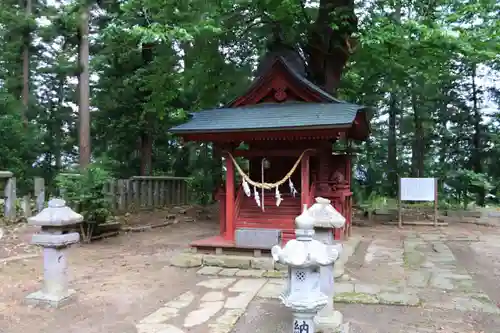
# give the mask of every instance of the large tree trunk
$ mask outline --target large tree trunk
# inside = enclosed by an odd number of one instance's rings
[[[23,80],[22,99],[23,105],[22,116],[25,128],[28,124],[27,114],[29,106],[29,95],[30,91],[29,87],[30,75],[30,61],[29,50],[31,42],[30,31],[31,28],[26,31],[24,35],[23,56]],[[22,2],[24,2],[26,18],[29,20],[32,12],[32,0],[26,0]]]
[[[424,177],[425,159],[425,135],[423,123],[423,119],[421,113],[420,106],[416,94],[413,90],[411,100],[413,112],[413,119],[415,132],[413,140],[412,151],[412,177]]]
[[[150,133],[145,132],[141,137],[140,141],[141,145],[140,156],[141,160],[140,175],[143,176],[147,176],[151,175],[152,169],[152,159],[153,141]]]
[[[320,0],[318,15],[313,25],[308,38],[308,45],[304,48],[307,56],[310,79],[315,83],[331,94],[335,95],[339,86],[341,75],[350,55],[353,51],[353,42],[351,38],[352,33],[356,31],[357,27],[357,19],[354,13],[354,0]],[[343,16],[345,18],[340,22],[335,21],[335,17]],[[331,29],[334,22],[338,29]]]
[[[90,124],[90,112],[89,101],[90,97],[89,90],[89,18],[90,7],[82,7],[80,15],[79,40],[79,62],[80,68],[79,83],[79,159],[80,167],[84,168],[89,164],[91,159]]]
[[[482,116],[481,115],[478,104],[478,91],[476,81],[476,65],[473,63],[471,77],[472,75],[472,87],[473,117],[473,121],[474,131],[472,139],[473,149],[471,159],[472,168],[474,172],[479,173],[483,173],[482,162],[482,149],[481,138],[482,134],[481,121]],[[478,194],[476,200],[478,205],[484,206],[485,202],[485,195],[484,190],[480,190]]]
[[[55,160],[56,170],[58,171],[62,169],[62,122],[61,118],[64,111],[64,102],[65,93],[64,89],[65,83],[65,74],[60,74],[58,78],[59,83],[58,100],[57,111],[55,115],[54,137],[55,145],[54,152],[53,152]]]
[[[398,173],[397,148],[397,130],[396,126],[397,122],[397,107],[396,94],[392,92],[390,96],[389,115],[389,123],[388,146],[388,160],[389,172],[388,176],[389,184],[389,195],[393,196],[393,197],[397,195]]]
[[[140,155],[141,161],[140,176],[147,176],[151,175],[152,169],[152,157],[154,140],[153,138],[154,126],[152,116],[149,112],[145,116],[145,120],[144,129],[140,136]],[[145,67],[149,65],[153,59],[153,52],[154,44],[143,44],[141,51],[143,66]],[[139,92],[144,102],[145,103],[150,93],[148,90],[143,92]]]

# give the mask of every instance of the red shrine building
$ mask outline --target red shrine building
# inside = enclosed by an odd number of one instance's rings
[[[307,79],[306,67],[302,56],[294,49],[279,44],[270,50],[260,63],[255,79],[246,92],[222,108],[193,113],[189,121],[170,130],[187,141],[210,142],[218,156],[224,159],[225,181],[217,196],[220,207],[220,235],[196,241],[191,246],[202,248],[248,248],[265,250],[280,242],[284,243],[295,237],[294,218],[300,214],[304,205],[312,206],[315,197],[326,197],[346,219],[344,230],[335,230],[335,240],[350,237],[352,208],[351,175],[351,162],[349,153],[332,151],[333,144],[339,140],[345,142],[366,140],[369,134],[368,108],[338,100]]]

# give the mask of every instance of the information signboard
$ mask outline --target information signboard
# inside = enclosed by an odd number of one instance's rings
[[[436,196],[436,183],[435,178],[400,178],[400,200],[405,201],[434,201]]]
[[[433,224],[437,226],[438,205],[437,178],[399,178],[398,195],[398,224],[401,228],[403,223],[402,218],[402,210],[401,206],[403,201],[432,202],[434,202],[434,219]]]

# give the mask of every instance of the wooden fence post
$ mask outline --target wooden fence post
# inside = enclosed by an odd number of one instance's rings
[[[141,202],[140,199],[140,194],[139,189],[140,191],[139,183],[137,180],[133,180],[132,184],[133,188],[133,193],[134,211],[139,211]]]
[[[45,205],[45,183],[44,178],[39,177],[35,177],[34,180],[34,193],[36,200],[36,209],[38,213],[42,211],[44,209]]]
[[[164,207],[165,205],[166,196],[165,195],[165,186],[166,182],[163,180],[162,179],[159,183],[159,205],[160,207]]]

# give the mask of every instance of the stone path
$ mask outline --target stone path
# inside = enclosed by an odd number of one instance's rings
[[[357,303],[367,303],[420,305],[427,308],[453,309],[460,311],[476,311],[490,313],[500,313],[499,309],[473,279],[466,269],[459,264],[447,243],[448,239],[441,233],[412,233],[400,240],[383,239],[367,240],[362,241],[369,243],[363,256],[362,262],[348,262],[346,268],[351,274],[350,281],[336,283],[337,301]],[[478,239],[464,239],[469,241]],[[358,261],[361,256],[357,254]]]
[[[259,279],[213,278],[199,282],[194,290],[183,293],[143,319],[136,326],[138,333],[177,333],[188,332],[211,333],[229,333],[239,318],[245,311],[250,302],[267,281],[266,279]]]
[[[498,283],[494,283],[496,289],[483,288],[484,284],[478,277],[493,279],[500,277],[500,235],[450,235],[438,229],[430,232],[396,232],[380,235],[375,233],[364,237],[345,267],[346,274],[335,282],[335,305],[353,325],[351,332],[373,332],[390,333],[394,332],[425,333],[435,332],[452,333],[491,331],[490,327],[498,327],[500,323],[500,311],[492,291],[499,290]],[[180,333],[185,332],[206,333],[238,333],[255,332],[288,332],[290,313],[279,304],[278,297],[286,285],[281,270],[276,277],[265,274],[272,270],[253,269],[251,263],[246,267],[220,267],[208,266],[196,268],[198,276],[205,278],[192,290],[183,294],[137,323],[137,333]],[[487,262],[473,264],[478,257]],[[468,262],[462,261],[466,255],[470,257]],[[489,262],[496,262],[494,266],[488,266]]]
[[[339,304],[335,307],[342,312],[345,320],[350,322],[350,333],[483,333],[496,333],[500,324],[500,316],[496,315],[474,312],[466,312],[454,310],[428,309],[416,307],[352,304]],[[292,319],[289,311],[281,306],[277,300],[261,299],[256,299],[251,304],[237,323],[232,333],[287,333],[292,332]]]

